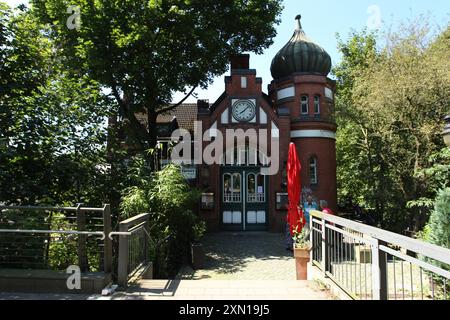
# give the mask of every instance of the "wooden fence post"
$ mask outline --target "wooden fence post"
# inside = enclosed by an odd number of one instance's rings
[[[87,248],[87,235],[78,235],[77,239],[78,239],[77,243],[78,263],[81,272],[85,272],[88,271]],[[77,231],[86,231],[86,217],[85,213],[81,208],[81,203],[77,203],[76,211]]]
[[[120,287],[125,288],[127,287],[128,277],[128,251],[129,247],[128,245],[129,237],[125,235],[119,235],[119,245],[118,268],[118,283]],[[119,224],[119,232],[128,232],[128,224]]]
[[[112,247],[112,241],[109,237],[109,233],[112,231],[111,212],[110,206],[109,204],[105,204],[103,210],[103,230],[105,234],[104,247],[104,272],[107,273],[111,273],[112,271],[113,260]]]

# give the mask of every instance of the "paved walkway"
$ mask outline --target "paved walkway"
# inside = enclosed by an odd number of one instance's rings
[[[129,288],[128,293],[116,293],[112,299],[117,300],[325,300],[334,298],[328,292],[320,290],[314,282],[310,281],[263,280],[155,280],[141,280],[137,286]]]
[[[291,252],[286,250],[284,236],[284,234],[264,232],[220,232],[208,234],[203,238],[203,243],[206,256],[204,269],[198,270],[194,270],[189,267],[182,268],[177,278],[180,279],[203,280],[207,279],[220,280],[295,280],[295,261]]]

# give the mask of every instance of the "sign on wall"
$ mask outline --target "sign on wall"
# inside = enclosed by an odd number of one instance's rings
[[[188,165],[183,165],[181,168],[182,175],[184,176],[186,180],[192,180],[196,179],[196,173],[197,171],[196,166]]]

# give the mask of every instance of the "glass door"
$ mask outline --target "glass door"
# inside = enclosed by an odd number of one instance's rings
[[[222,223],[223,225],[232,229],[239,230],[242,228],[243,220],[243,214],[242,205],[243,201],[242,182],[242,173],[237,170],[230,170],[223,170],[221,177],[222,177],[221,185],[222,197],[221,201],[222,205]]]
[[[246,173],[246,197],[245,202],[246,230],[263,230],[268,226],[267,215],[268,211],[267,200],[267,177],[261,174],[259,169],[250,168]]]
[[[267,177],[260,174],[260,169],[257,167],[222,167],[221,172],[221,202],[222,226],[227,230],[265,230],[268,224],[267,213],[268,213],[267,184]]]

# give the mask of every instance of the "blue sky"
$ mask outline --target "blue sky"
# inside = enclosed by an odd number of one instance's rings
[[[270,72],[271,60],[290,38],[294,30],[295,22],[295,15],[302,14],[302,26],[308,36],[323,47],[331,55],[333,64],[339,62],[340,56],[337,50],[336,32],[340,34],[342,39],[346,39],[351,29],[360,30],[367,26],[369,21],[369,26],[373,26],[373,13],[368,13],[368,8],[374,5],[378,7],[381,14],[381,30],[392,25],[395,27],[401,21],[406,21],[422,14],[430,16],[430,21],[442,27],[448,24],[450,20],[450,0],[318,0],[314,1],[308,0],[285,0],[280,25],[277,26],[277,35],[272,46],[265,50],[264,54],[260,55],[251,54],[249,67],[257,70],[257,75],[263,79],[263,91],[267,91],[267,86],[272,79]],[[224,90],[224,75],[216,78],[207,90],[197,90],[199,99],[209,99],[212,104]],[[182,95],[177,94],[174,98],[176,102]],[[190,98],[187,102],[195,102],[196,98]]]
[[[273,57],[291,37],[294,29],[294,19],[297,14],[301,14],[303,28],[307,35],[323,47],[331,55],[333,64],[339,63],[340,57],[337,48],[336,32],[340,34],[344,40],[352,29],[360,30],[366,27],[376,27],[377,13],[380,12],[381,30],[385,30],[391,26],[396,27],[401,22],[422,15],[428,16],[432,23],[441,27],[446,26],[450,20],[450,0],[318,0],[314,1],[308,0],[285,0],[280,25],[277,26],[277,35],[272,46],[265,50],[264,54],[260,55],[251,54],[250,61],[250,67],[257,70],[257,75],[263,79],[263,90],[265,91],[272,78],[270,74],[270,64]],[[223,75],[216,78],[212,84],[205,90],[196,90],[199,99],[209,99],[212,104],[224,90],[224,80]],[[6,0],[7,4],[14,5],[28,1],[18,0]],[[183,95],[178,93],[174,97],[174,102],[178,101]],[[195,102],[196,98],[191,97],[187,102]]]

